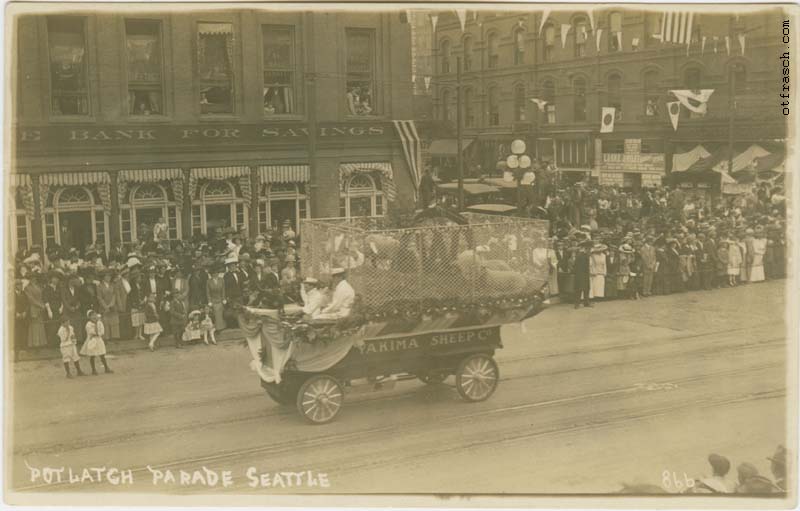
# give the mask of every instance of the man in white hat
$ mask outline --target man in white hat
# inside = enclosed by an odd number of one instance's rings
[[[349,316],[352,308],[355,296],[355,292],[351,285],[346,281],[346,270],[342,268],[333,268],[331,271],[333,293],[330,304],[324,308],[318,316],[318,319],[340,319]]]
[[[329,300],[327,293],[322,289],[319,281],[316,278],[308,277],[302,281],[300,288],[300,292],[303,303],[303,313],[312,317],[312,319],[318,317],[322,310],[327,304]]]

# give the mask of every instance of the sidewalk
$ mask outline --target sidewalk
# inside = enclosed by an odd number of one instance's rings
[[[49,360],[54,360],[61,359],[61,354],[58,347],[49,347],[33,350],[20,350],[18,362]],[[106,341],[107,352],[112,355],[135,351],[146,350],[148,345],[147,341],[129,340],[116,340]],[[244,339],[243,335],[239,329],[228,329],[216,334],[217,343],[239,341]],[[174,341],[171,335],[160,336],[157,342],[160,350],[161,349],[174,347]]]

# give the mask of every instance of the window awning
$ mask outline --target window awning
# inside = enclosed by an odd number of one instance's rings
[[[40,179],[41,184],[54,186],[76,186],[97,184],[106,183],[110,183],[110,178],[107,172],[76,172],[72,173],[61,173],[43,174]]]
[[[363,163],[344,163],[340,164],[340,172],[343,172],[347,174],[351,174],[357,172],[365,172],[378,171],[384,173],[392,174],[392,165],[388,162],[367,162]]]
[[[310,181],[310,171],[308,165],[273,165],[271,166],[259,166],[259,179],[262,184],[275,183],[304,183]]]
[[[9,175],[9,182],[10,186],[15,187],[30,186],[31,184],[30,176],[27,174],[23,174],[13,173]]]
[[[192,168],[191,171],[191,177],[197,179],[204,179],[221,180],[241,177],[249,174],[249,167],[245,166],[233,166],[229,167],[214,167]]]
[[[429,148],[429,154],[432,156],[453,156],[457,155],[458,140],[454,139],[439,139],[432,142]],[[474,140],[472,139],[461,139],[461,148],[462,152],[468,148]]]
[[[148,182],[168,180],[178,179],[182,179],[183,175],[180,168],[168,168],[164,169],[147,169],[125,170],[119,172],[119,179],[131,182]]]

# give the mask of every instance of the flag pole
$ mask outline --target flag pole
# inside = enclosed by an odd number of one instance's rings
[[[458,174],[458,207],[459,211],[464,211],[463,169],[462,146],[462,114],[461,95],[462,91],[461,82],[461,57],[459,56],[456,60],[457,67],[456,71],[457,75],[456,96],[456,121],[457,125],[456,129],[457,133],[457,157],[456,161]]]

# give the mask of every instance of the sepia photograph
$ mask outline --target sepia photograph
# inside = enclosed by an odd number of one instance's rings
[[[5,5],[4,128],[4,504],[11,506],[215,506],[252,505],[494,507],[618,507],[791,509],[797,505],[798,341],[796,178],[798,8],[795,4],[541,3],[88,3],[11,1]]]

